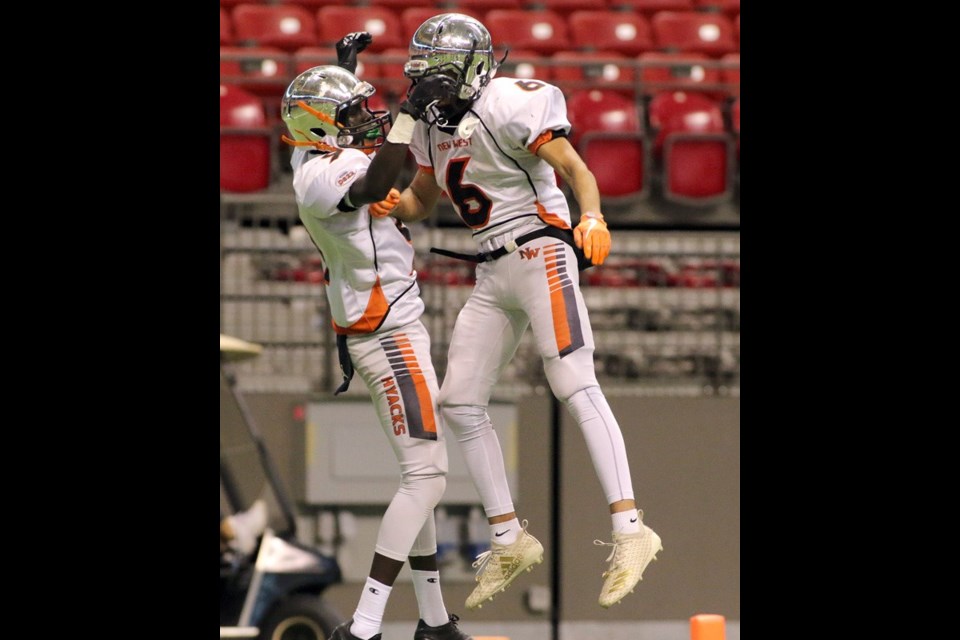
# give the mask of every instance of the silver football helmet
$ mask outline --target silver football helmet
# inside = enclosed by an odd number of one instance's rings
[[[392,125],[392,116],[389,111],[370,111],[367,100],[376,92],[374,87],[343,68],[333,65],[324,65],[311,68],[298,75],[288,87],[282,99],[281,116],[293,140],[284,137],[285,141],[296,146],[312,146],[322,148],[331,144],[329,137],[335,138],[335,146],[342,148],[353,148],[370,151],[382,146]]]
[[[466,15],[455,13],[445,13],[427,19],[415,32],[409,46],[409,60],[404,67],[404,75],[413,80],[436,73],[446,73],[458,83],[458,98],[471,101],[479,97],[486,84],[495,76],[497,66],[493,56],[492,39],[488,30],[480,21]]]

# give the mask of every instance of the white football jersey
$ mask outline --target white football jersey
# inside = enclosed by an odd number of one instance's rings
[[[571,222],[568,202],[558,185],[554,169],[535,154],[536,149],[551,138],[554,130],[570,131],[564,94],[556,86],[537,80],[499,77],[492,79],[464,116],[457,130],[449,133],[417,120],[410,149],[422,171],[433,171],[438,185],[446,192],[463,222],[472,229],[478,244],[511,229],[528,226],[538,218],[544,223],[561,228],[570,228]]]
[[[365,175],[372,158],[360,150],[346,149],[318,154],[297,147],[292,153],[293,183],[300,219],[322,255],[325,270],[326,290],[336,332],[348,335],[363,334],[400,327],[416,320],[422,315],[424,308],[413,267],[414,251],[408,230],[394,217],[376,218],[369,215],[369,206],[365,205],[352,212],[344,212],[336,208],[354,181]]]

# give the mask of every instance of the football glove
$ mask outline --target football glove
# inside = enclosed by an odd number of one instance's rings
[[[582,215],[579,223],[574,230],[574,239],[577,246],[583,249],[585,257],[589,259],[593,265],[601,265],[609,254],[611,246],[611,236],[603,217],[600,213],[587,212]]]
[[[352,73],[356,73],[357,61],[357,54],[365,49],[372,41],[372,34],[363,31],[350,33],[344,36],[341,40],[336,43],[336,48],[338,59],[338,66],[347,70]]]
[[[400,192],[395,188],[391,188],[389,194],[384,200],[369,204],[369,210],[371,215],[376,218],[380,218],[387,217],[397,205],[400,201]]]
[[[452,99],[457,93],[456,82],[444,74],[436,73],[417,80],[409,89],[406,98],[399,106],[399,111],[408,114],[416,120],[423,120],[430,106],[437,102],[448,98]]]

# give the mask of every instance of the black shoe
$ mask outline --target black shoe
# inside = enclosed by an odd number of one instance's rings
[[[473,640],[473,638],[459,630],[458,625],[459,617],[452,613],[447,624],[436,627],[430,627],[421,619],[418,623],[413,640]]]
[[[349,632],[353,621],[352,618],[336,627],[328,640],[361,640]],[[379,633],[370,638],[369,640],[381,640],[383,634]]]

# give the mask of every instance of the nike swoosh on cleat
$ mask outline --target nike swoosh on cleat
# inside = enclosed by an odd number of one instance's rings
[[[633,518],[635,519],[631,519],[630,522],[633,523],[637,522],[637,518]]]
[[[495,532],[495,537],[500,537],[511,530],[509,529],[502,532],[496,533]]]

